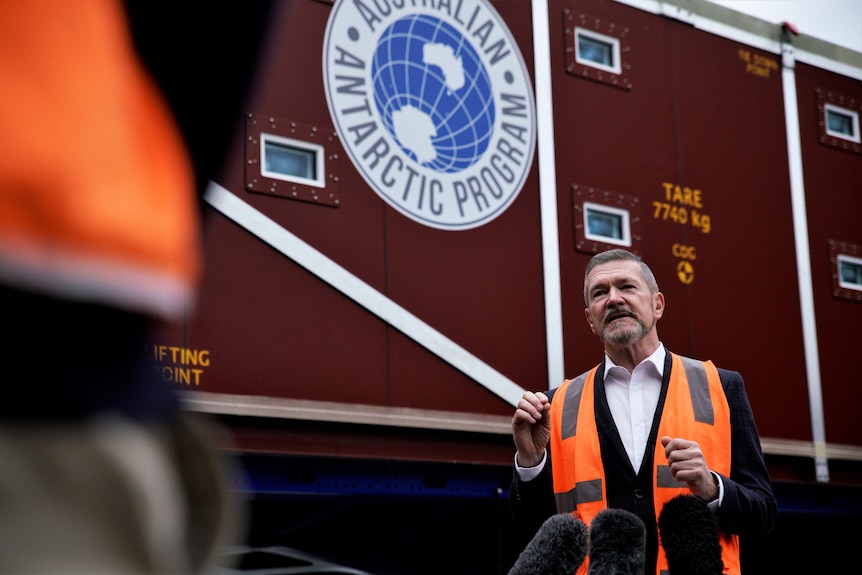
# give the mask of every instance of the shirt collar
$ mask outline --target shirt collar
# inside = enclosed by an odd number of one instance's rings
[[[640,363],[651,362],[654,366],[658,373],[660,378],[663,378],[666,355],[666,349],[660,341],[658,348],[648,357]],[[605,376],[612,367],[618,367],[609,356],[605,353]]]

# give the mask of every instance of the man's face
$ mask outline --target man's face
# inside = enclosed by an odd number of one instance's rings
[[[593,332],[605,343],[620,345],[627,345],[640,341],[654,330],[656,322],[663,314],[664,301],[662,293],[651,294],[648,285],[642,276],[639,262],[623,260],[611,262],[597,266],[591,271],[587,279],[588,306],[584,312]]]

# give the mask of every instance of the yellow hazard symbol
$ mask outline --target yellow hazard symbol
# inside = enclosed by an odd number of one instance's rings
[[[691,263],[687,261],[680,261],[677,266],[677,274],[681,282],[685,284],[689,284],[693,282],[694,276],[694,271],[693,267]]]

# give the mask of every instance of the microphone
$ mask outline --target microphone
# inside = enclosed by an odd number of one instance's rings
[[[666,502],[659,515],[658,522],[660,540],[666,554],[670,575],[720,575],[723,570],[723,564],[717,520],[705,501],[699,497],[692,495],[679,495]]]
[[[588,530],[586,525],[572,513],[564,513],[551,516],[542,524],[535,535],[520,554],[507,575],[574,575],[584,562],[587,551]]]
[[[589,530],[589,558],[587,575],[643,575],[645,563],[646,529],[642,520],[632,512],[623,509],[607,508],[596,514],[591,522]]]

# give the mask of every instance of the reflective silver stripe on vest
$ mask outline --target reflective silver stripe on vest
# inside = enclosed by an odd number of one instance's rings
[[[681,482],[675,479],[670,469],[669,465],[657,465],[657,473],[656,482],[658,487],[671,488],[686,487],[686,482]]]
[[[703,362],[682,356],[679,356],[682,361],[688,382],[694,414],[695,421],[702,423],[714,424],[714,413],[710,395],[706,371]]]
[[[578,418],[578,413],[580,400],[584,385],[589,372],[586,372],[571,381],[568,386],[564,403],[561,426],[561,435],[563,440],[575,436]]]
[[[574,511],[576,507],[575,489],[573,489],[564,493],[554,493],[557,513],[568,513]]]
[[[598,478],[593,480],[578,482],[574,488],[568,492],[555,494],[557,510],[560,513],[570,512],[574,511],[578,503],[587,503],[601,501],[602,497],[602,479]]]

